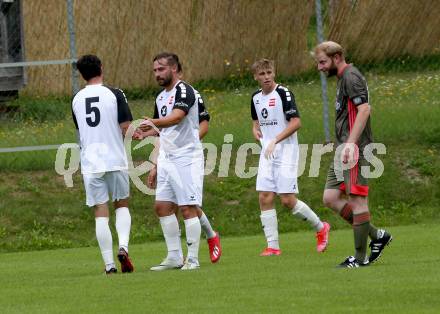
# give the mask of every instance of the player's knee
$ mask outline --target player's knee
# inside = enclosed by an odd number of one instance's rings
[[[325,207],[330,208],[331,208],[332,203],[330,198],[326,197],[325,193],[322,200]]]
[[[155,204],[154,209],[158,217],[163,217],[171,215],[175,212],[174,211],[168,207],[161,204]]]
[[[129,205],[128,197],[127,199],[123,199],[114,201],[114,205],[115,209],[123,207],[128,207]]]
[[[291,195],[289,196],[280,196],[280,200],[282,205],[287,208],[291,209],[295,207],[297,200],[295,196]]]
[[[197,212],[197,207],[195,206],[184,206],[180,207],[181,212],[184,219],[188,219],[196,217],[198,217]]]
[[[270,207],[273,202],[273,197],[272,193],[268,192],[260,192],[259,195],[259,203],[261,207],[265,207],[269,206]]]
[[[337,198],[336,198],[332,195],[329,193],[324,193],[323,198],[323,204],[328,208],[334,209],[336,206]]]
[[[200,218],[203,214],[203,210],[199,207],[197,205],[197,216]]]

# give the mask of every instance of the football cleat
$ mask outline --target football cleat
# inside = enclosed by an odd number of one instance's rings
[[[357,268],[367,266],[369,265],[368,261],[364,263],[363,263],[359,261],[353,256],[349,256],[341,263],[336,267],[343,268]]]
[[[211,261],[212,263],[216,263],[220,258],[222,254],[222,250],[220,242],[219,234],[217,231],[215,237],[208,239],[207,240],[209,248],[209,252]]]
[[[128,255],[128,254],[124,248],[120,248],[117,256],[119,261],[120,261],[122,274],[123,273],[130,273],[134,271],[134,268],[132,263]]]
[[[199,262],[195,259],[191,258],[187,258],[184,263],[184,264],[181,268],[181,270],[185,271],[190,270],[195,270],[200,268]]]
[[[316,233],[317,243],[317,251],[320,252],[324,252],[326,249],[328,245],[329,239],[330,224],[326,222],[323,222],[323,228],[319,231]]]
[[[263,250],[263,252],[259,255],[262,256],[277,256],[281,255],[281,250],[279,249],[267,248]]]
[[[151,271],[161,271],[174,269],[178,269],[182,268],[183,265],[182,262],[174,259],[170,259],[166,258],[158,265],[150,268]]]
[[[385,247],[390,244],[393,238],[392,238],[391,234],[390,234],[384,230],[380,230],[382,231],[382,237],[376,240],[371,240],[369,247],[371,248],[371,252],[369,257],[368,259],[369,263],[373,263],[379,259]]]
[[[107,275],[111,275],[117,273],[117,269],[113,267],[108,270],[105,270],[105,274]]]

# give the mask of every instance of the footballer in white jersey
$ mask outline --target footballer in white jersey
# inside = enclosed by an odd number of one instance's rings
[[[119,245],[118,258],[121,264],[121,272],[132,272],[134,268],[128,255],[128,246],[131,223],[131,218],[128,207],[129,189],[128,164],[123,141],[123,136],[132,120],[132,116],[124,93],[120,90],[103,85],[103,77],[101,60],[97,56],[91,55],[85,55],[78,60],[77,67],[83,78],[87,81],[87,85],[74,96],[72,103],[72,114],[75,125],[78,130],[81,154],[81,169],[83,176],[86,193],[86,205],[95,208],[96,235],[105,266],[105,274],[112,274],[117,272],[113,256],[112,237],[109,227],[109,215],[108,202],[110,193],[115,208],[116,218],[116,228],[118,235]]]
[[[173,53],[164,52],[154,57],[153,64],[153,70],[155,78],[159,85],[164,88],[156,98],[154,118],[145,120],[141,127],[142,131],[147,132],[154,126],[160,130],[160,148],[157,166],[157,181],[155,211],[159,217],[168,251],[167,257],[157,266],[153,266],[150,270],[157,271],[178,268],[185,270],[199,269],[198,255],[201,229],[197,208],[202,205],[202,198],[204,167],[203,149],[199,137],[199,123],[198,100],[194,88],[188,84],[180,80],[181,65],[178,56]],[[184,262],[181,245],[179,225],[174,211],[176,204],[181,212],[184,219],[188,252],[186,260]]]
[[[302,220],[307,220],[316,232],[317,240],[317,252],[325,251],[328,242],[329,224],[321,221],[308,205],[297,199],[298,188],[297,177],[299,149],[297,135],[297,131],[301,126],[299,114],[293,93],[285,87],[275,83],[275,69],[273,60],[262,59],[255,62],[252,67],[254,78],[262,88],[253,94],[251,100],[251,115],[253,122],[253,136],[262,144],[256,185],[256,189],[259,193],[259,199],[261,214],[261,221],[267,242],[267,246],[260,255],[264,256],[281,255],[278,238],[278,222],[274,202],[275,196],[279,195],[282,205],[292,211],[293,215]]]
[[[75,95],[72,102],[73,119],[79,132],[81,152],[81,173],[86,174],[100,173],[109,171],[128,170],[128,165],[120,124],[128,121],[132,121],[132,116],[125,96],[122,90],[114,88],[101,84],[91,84],[86,86]]]

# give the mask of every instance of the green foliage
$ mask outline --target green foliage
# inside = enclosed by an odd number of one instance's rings
[[[2,283],[5,288],[0,295],[3,313],[189,313],[346,313],[369,313],[376,311],[387,313],[436,313],[440,311],[438,263],[438,239],[434,235],[440,232],[438,224],[389,228],[394,240],[377,263],[361,269],[338,269],[334,267],[353,251],[353,235],[351,230],[331,231],[329,249],[323,254],[318,254],[315,249],[316,242],[312,231],[297,233],[280,234],[281,247],[283,252],[281,256],[264,258],[257,256],[265,246],[264,235],[248,237],[222,237],[224,253],[218,264],[210,264],[206,243],[201,243],[200,261],[202,266],[198,271],[184,272],[179,270],[156,273],[147,269],[160,262],[166,253],[164,242],[130,245],[130,254],[136,270],[131,274],[118,273],[109,277],[104,275],[101,256],[97,247],[36,252],[0,254],[0,267],[5,270],[2,274]],[[112,292],[116,297],[109,297]],[[182,283],[191,288],[186,289]]]
[[[51,97],[39,98],[32,98],[28,96],[20,96],[18,99],[11,101],[7,104],[10,110],[3,119],[20,122],[29,120],[38,122],[49,121],[55,121],[65,119],[67,114],[70,113],[70,103],[68,98]]]
[[[132,88],[128,87],[126,88],[122,88],[124,92],[124,93],[129,101],[146,99],[155,97],[160,90],[160,88],[158,87],[138,87]]]

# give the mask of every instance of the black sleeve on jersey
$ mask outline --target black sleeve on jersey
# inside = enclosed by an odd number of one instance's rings
[[[154,106],[154,110],[153,119],[158,119],[159,117],[159,115],[157,107],[157,103],[155,102]]]
[[[194,104],[196,99],[195,93],[193,88],[187,84],[181,82],[177,84],[176,88],[175,99],[175,103],[173,107],[173,109],[179,109],[185,112],[186,115]]]
[[[251,99],[251,114],[252,120],[258,120],[258,118],[255,107],[253,100],[253,96]]]
[[[73,110],[73,107],[71,111],[72,113],[72,115],[73,121],[77,130],[79,129],[77,121],[75,114]]]
[[[345,89],[348,97],[352,100],[353,104],[357,106],[368,102],[368,90],[366,82],[363,77],[356,73],[351,72],[344,76],[345,82]]]
[[[122,122],[132,121],[133,119],[131,112],[128,106],[127,98],[122,90],[117,88],[113,88],[106,86],[106,87],[110,89],[115,96],[117,101],[118,121],[118,123],[124,123]]]
[[[255,106],[253,100],[254,96],[261,92],[261,89],[258,90],[252,94],[251,99],[251,114],[252,120],[258,120],[258,116],[256,112]]]
[[[73,101],[77,93],[75,93],[71,99],[71,112],[73,120],[73,121],[77,130],[79,130],[78,124],[75,114],[73,110]]]
[[[203,121],[210,121],[210,116],[204,104],[204,102],[200,94],[199,93],[198,103],[199,121],[200,124]]]
[[[283,111],[285,115],[287,121],[289,121],[291,118],[300,117],[295,100],[293,93],[290,91],[279,85],[276,89],[282,101],[283,107]]]

